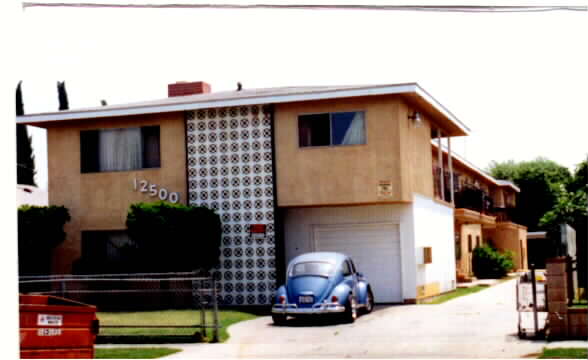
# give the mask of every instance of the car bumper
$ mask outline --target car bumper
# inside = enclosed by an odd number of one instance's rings
[[[292,315],[315,314],[341,313],[345,311],[345,307],[339,304],[327,303],[317,304],[310,308],[298,308],[296,304],[275,304],[272,308],[272,313],[275,314]]]

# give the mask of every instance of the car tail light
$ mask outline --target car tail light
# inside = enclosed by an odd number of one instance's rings
[[[286,297],[284,295],[280,295],[279,297],[279,301],[282,305],[283,304],[286,302]]]
[[[337,303],[338,301],[338,297],[335,295],[334,294],[331,298],[331,300],[333,303]]]

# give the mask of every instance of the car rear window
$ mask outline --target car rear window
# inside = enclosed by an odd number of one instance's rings
[[[323,262],[301,262],[303,263],[298,263],[293,266],[290,272],[289,276],[314,275],[325,276],[329,276],[333,271],[334,267],[331,263]]]

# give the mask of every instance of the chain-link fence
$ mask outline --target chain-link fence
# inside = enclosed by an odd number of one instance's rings
[[[120,321],[108,322],[101,321],[101,329],[115,328],[120,329],[191,329],[200,329],[200,336],[207,337],[207,329],[212,329],[212,341],[218,341],[219,320],[218,311],[219,283],[212,277],[192,272],[176,273],[107,274],[77,275],[21,276],[19,282],[19,292],[26,294],[38,294],[58,296],[97,306],[99,312],[111,312],[115,313],[166,310],[174,309],[195,310],[197,312],[184,312],[195,319],[174,319],[170,316],[170,323],[162,323],[161,317],[155,320],[153,317],[143,316],[144,321],[129,320],[125,323],[125,317],[119,315]]]

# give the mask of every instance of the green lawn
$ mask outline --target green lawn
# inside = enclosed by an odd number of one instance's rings
[[[95,348],[95,358],[106,359],[151,359],[158,358],[179,352],[181,349],[165,348]]]
[[[100,321],[101,327],[99,337],[133,336],[133,343],[139,342],[142,337],[147,338],[151,341],[156,341],[160,337],[168,337],[179,336],[188,337],[200,330],[196,328],[106,328],[101,326],[108,325],[192,325],[199,324],[200,320],[200,312],[196,310],[166,310],[162,311],[120,312],[98,312],[97,316]],[[228,339],[227,328],[231,325],[238,322],[255,318],[256,315],[240,311],[224,310],[219,310],[219,323],[221,327],[219,330],[219,341],[223,342]],[[213,321],[212,312],[206,311],[206,321],[207,325],[212,325]],[[207,336],[209,340],[212,339],[212,329],[207,329]]]
[[[548,349],[544,348],[543,352],[539,358],[542,359],[588,359],[588,349],[584,348],[558,348]]]
[[[440,304],[453,299],[463,296],[478,292],[485,289],[489,288],[489,286],[483,286],[478,285],[467,288],[458,288],[453,291],[436,297],[426,301],[422,304]]]

